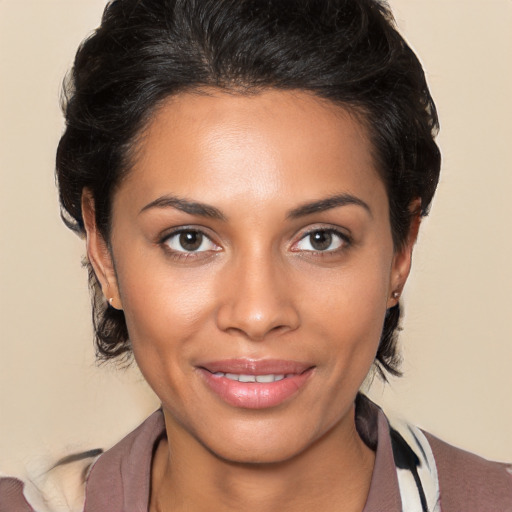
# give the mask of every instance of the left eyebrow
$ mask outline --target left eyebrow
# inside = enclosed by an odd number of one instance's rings
[[[373,214],[368,204],[359,198],[350,194],[339,194],[316,201],[306,203],[288,212],[287,217],[289,219],[296,219],[302,217],[329,210],[335,208],[350,205],[356,205],[362,207],[373,218]]]
[[[173,208],[189,214],[225,221],[226,217],[221,211],[214,207],[206,204],[170,195],[165,195],[153,201],[142,208],[139,214],[149,209],[156,208]]]

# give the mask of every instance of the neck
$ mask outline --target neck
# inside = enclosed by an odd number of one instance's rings
[[[375,455],[361,440],[355,428],[353,411],[307,449],[287,461],[265,464],[247,464],[224,460],[209,451],[195,439],[186,435],[166,420],[169,443],[166,439],[162,440],[155,453],[152,474],[151,512],[203,511],[214,508],[219,512],[243,511],[248,512],[293,512],[310,510],[359,512],[363,510],[369,490]]]

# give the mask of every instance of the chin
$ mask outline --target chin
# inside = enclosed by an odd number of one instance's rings
[[[304,447],[290,446],[263,446],[259,446],[249,447],[245,446],[240,449],[232,446],[225,449],[218,447],[208,448],[213,455],[222,460],[233,464],[248,465],[278,464],[287,462],[297,456],[304,451]]]
[[[197,438],[200,443],[211,453],[216,457],[222,460],[238,464],[276,464],[286,462],[301,454],[318,441],[314,434],[303,427],[300,431],[283,424],[275,425],[263,424],[255,425],[248,421],[242,425],[238,424],[234,426],[222,429],[222,433],[217,431],[207,436]]]

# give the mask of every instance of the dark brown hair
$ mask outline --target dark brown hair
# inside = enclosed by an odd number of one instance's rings
[[[437,114],[418,58],[397,31],[386,2],[375,0],[183,0],[116,0],[107,4],[100,27],[79,47],[72,72],[65,86],[65,105],[66,129],[58,147],[56,168],[63,218],[71,229],[84,233],[80,206],[82,190],[87,187],[93,195],[97,226],[108,242],[112,195],[123,174],[129,171],[130,151],[155,109],[166,97],[186,90],[208,86],[252,94],[266,88],[305,90],[343,106],[362,117],[370,135],[377,167],[388,193],[392,234],[396,249],[406,241],[411,221],[410,203],[420,198],[422,216],[427,214],[439,178],[440,154],[434,139],[438,128]],[[109,307],[102,296],[95,275],[90,271],[97,353],[101,358],[108,359],[130,354],[130,344],[123,312]],[[398,304],[387,312],[376,362],[381,373],[399,374],[396,332],[401,317]]]

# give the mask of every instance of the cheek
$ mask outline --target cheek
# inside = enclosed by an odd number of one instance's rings
[[[143,264],[135,258],[130,258],[119,264],[118,275],[121,296],[129,335],[135,360],[149,385],[165,404],[182,404],[182,400],[190,391],[185,392],[193,368],[189,362],[195,353],[198,340],[207,339],[205,332],[208,327],[212,313],[211,300],[212,294],[204,280],[186,273],[173,271],[166,265],[160,266],[154,261],[152,265],[146,260]],[[123,272],[127,268],[131,272]]]
[[[344,374],[349,375],[359,374],[363,379],[375,357],[380,340],[386,310],[384,300],[380,297],[372,297],[366,296],[355,296],[350,300],[345,299],[338,301],[333,301],[328,308],[324,306],[328,314],[323,314],[318,323],[312,325],[312,329],[316,331],[318,338],[329,345],[326,350],[332,357],[330,365],[345,368]]]
[[[335,269],[330,273],[311,273],[307,280],[304,280],[305,289],[309,291],[308,302],[312,311],[318,316],[324,318],[327,324],[340,324],[340,329],[354,331],[361,329],[364,333],[365,328],[375,323],[378,325],[382,316],[386,310],[390,277],[390,270],[392,258],[391,257],[378,257],[356,258],[343,268]]]
[[[204,277],[205,269],[189,269],[185,272],[174,269],[159,255],[147,257],[142,252],[121,259],[117,265],[117,274],[121,298],[131,342],[135,351],[142,346],[145,351],[160,352],[184,345],[194,336],[204,323],[206,317],[211,314],[213,293],[211,283]]]
[[[314,291],[309,301],[310,320],[308,324],[311,334],[316,333],[316,337],[324,346],[324,351],[333,356],[329,364],[338,368],[337,374],[356,379],[363,379],[374,360],[381,336],[387,305],[391,261],[391,257],[374,257],[358,261],[353,265],[342,270],[337,270],[330,278],[323,281],[312,279],[309,288]]]

